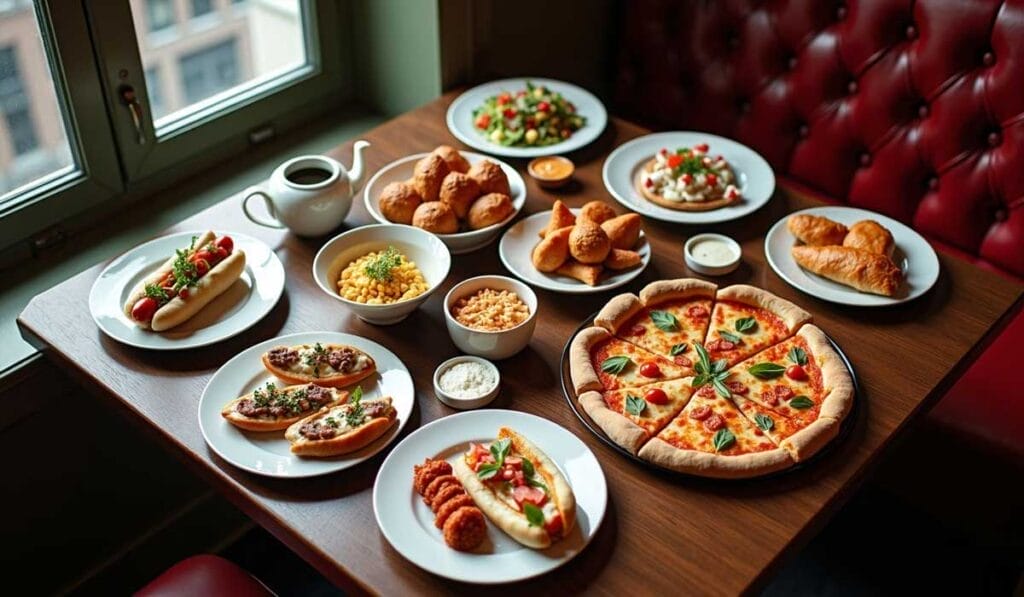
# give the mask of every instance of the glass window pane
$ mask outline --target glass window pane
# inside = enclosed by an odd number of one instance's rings
[[[31,0],[8,0],[0,3],[0,203],[27,189],[44,178],[75,166],[54,84]]]
[[[189,0],[180,4],[168,0],[131,0],[153,117],[158,130],[176,120],[244,94],[255,87],[293,71],[307,64],[304,15],[299,0]],[[167,1],[169,8],[160,15],[169,14],[172,21],[157,28],[152,26],[155,8]],[[175,14],[175,5],[180,5],[183,9]]]

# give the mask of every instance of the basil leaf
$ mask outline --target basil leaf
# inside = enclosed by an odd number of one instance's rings
[[[774,428],[774,422],[772,418],[766,415],[760,413],[754,414],[754,422],[761,430],[765,431],[769,431]]]
[[[720,337],[728,341],[735,343],[740,343],[743,339],[739,336],[726,330],[718,330]]]
[[[811,407],[815,404],[811,399],[804,395],[799,395],[790,400],[789,405],[794,408],[799,409],[806,409]]]
[[[731,393],[728,388],[724,385],[723,381],[717,378],[712,379],[712,384],[717,393],[721,396],[725,398],[731,398]]]
[[[728,365],[727,359],[719,359],[713,363],[711,372],[716,375],[724,372]]]
[[[601,363],[601,367],[602,371],[616,375],[620,374],[632,362],[630,358],[626,356],[614,356],[606,359]]]
[[[698,355],[698,362],[695,369],[698,373],[711,373],[711,366],[710,357],[705,347],[695,342],[694,347]]]
[[[716,451],[721,452],[734,444],[736,439],[734,434],[726,428],[724,428],[717,431],[711,440]]]
[[[684,343],[679,343],[681,344],[676,344],[672,346],[669,352],[670,356],[676,356],[685,352],[688,348],[688,344]]]
[[[678,321],[674,315],[666,311],[650,311],[650,317],[655,326],[662,331],[669,332],[676,331],[678,328]]]
[[[530,526],[543,526],[544,522],[544,516],[542,510],[536,506],[528,502],[523,502],[523,511]]]
[[[749,373],[760,379],[772,379],[780,376],[784,373],[785,368],[774,363],[768,362],[762,362],[754,365],[748,369]]]
[[[526,479],[528,485],[542,489],[546,493],[550,493],[546,485],[535,477],[531,478]]]
[[[788,358],[793,362],[802,366],[807,364],[808,360],[807,359],[806,353],[802,348],[798,347],[794,347],[790,349],[788,354]]]
[[[635,416],[641,416],[647,406],[647,402],[642,398],[629,394],[628,394],[626,398],[625,410],[629,413]]]
[[[492,443],[490,447],[490,451],[496,462],[499,467],[504,463],[504,460],[508,453],[511,445],[511,442],[509,438],[502,438]]]
[[[737,320],[735,324],[735,329],[742,333],[748,333],[754,331],[757,327],[757,322],[755,318],[751,317],[746,317]]]
[[[691,384],[691,387],[698,388],[710,382],[712,378],[711,374],[702,373],[695,376]]]
[[[477,472],[478,478],[482,480],[486,480],[491,478],[495,476],[501,467],[496,462],[491,464],[485,464],[480,467]]]
[[[528,458],[522,457],[522,468],[524,475],[528,478],[535,476],[535,469],[532,462]]]

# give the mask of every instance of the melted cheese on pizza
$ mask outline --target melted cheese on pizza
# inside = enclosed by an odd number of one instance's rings
[[[591,350],[591,363],[605,390],[614,390],[620,388],[641,386],[655,382],[681,378],[692,374],[692,370],[684,367],[632,344],[613,338],[596,345]]]
[[[776,444],[746,418],[731,401],[718,395],[710,386],[703,386],[696,391],[684,409],[656,436],[677,448],[732,456],[771,450],[776,448]]]
[[[726,382],[732,392],[792,419],[802,427],[817,419],[821,404],[826,394],[823,387],[821,371],[805,340],[798,335],[753,356],[733,367]],[[789,366],[797,364],[792,353],[794,348],[801,349],[807,362],[801,366],[806,375],[806,380],[794,380],[784,372]]]
[[[663,427],[684,408],[692,395],[691,380],[687,378],[651,384],[640,387],[631,387],[604,393],[603,398],[609,409],[624,416],[644,429],[652,436]],[[649,399],[648,393],[655,389],[663,391],[668,401],[664,404],[658,404]],[[643,400],[642,404],[636,400]]]
[[[717,301],[714,307],[705,345],[713,361],[724,358],[732,366],[747,357],[785,339],[790,335],[789,330],[781,318],[767,310],[732,301]]]
[[[666,302],[653,307],[643,309],[626,324],[619,329],[618,336],[623,339],[636,344],[656,354],[673,359],[678,365],[690,367],[695,359],[693,344],[703,342],[707,332],[712,308],[712,300],[707,298],[694,298]]]

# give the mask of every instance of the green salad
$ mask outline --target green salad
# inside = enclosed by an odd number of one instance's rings
[[[563,141],[585,125],[586,119],[578,114],[574,105],[558,93],[541,86],[534,86],[527,80],[525,90],[514,92],[503,92],[489,98],[473,112],[474,126],[492,142],[505,146],[547,146]]]

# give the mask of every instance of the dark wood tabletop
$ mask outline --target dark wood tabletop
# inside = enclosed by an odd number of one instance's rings
[[[891,308],[873,309],[840,306],[818,300],[787,285],[766,264],[762,241],[771,224],[791,211],[818,204],[813,199],[780,189],[766,207],[736,222],[699,228],[644,220],[654,257],[645,272],[624,289],[589,296],[561,295],[538,289],[539,321],[529,348],[498,365],[503,375],[502,393],[491,406],[532,412],[556,422],[581,437],[601,461],[609,484],[609,512],[590,546],[566,566],[531,581],[505,587],[511,591],[588,591],[622,595],[640,585],[651,592],[731,594],[759,588],[784,558],[811,538],[851,493],[892,439],[937,400],[1021,305],[1021,285],[940,252],[942,272],[936,287],[918,300]],[[822,458],[797,471],[766,480],[721,482],[677,478],[639,467],[599,441],[576,418],[560,391],[559,358],[571,332],[615,292],[638,289],[652,280],[695,275],[683,263],[682,244],[692,234],[709,229],[729,234],[743,244],[743,262],[737,271],[715,282],[758,285],[805,307],[848,355],[860,381],[860,405],[851,432]],[[18,319],[24,335],[101,395],[112,399],[154,436],[161,439],[243,510],[342,588],[390,594],[471,592],[477,588],[442,579],[407,563],[387,542],[376,526],[371,500],[373,481],[388,449],[351,470],[318,478],[291,480],[270,479],[243,472],[220,459],[205,445],[197,421],[198,400],[209,378],[227,359],[250,345],[282,334],[321,330],[354,333],[386,345],[408,365],[416,384],[416,407],[402,436],[433,420],[456,412],[435,399],[430,379],[437,364],[458,353],[445,331],[442,307],[443,294],[456,282],[477,274],[503,273],[496,242],[472,254],[454,257],[450,276],[422,307],[400,325],[378,327],[363,322],[316,287],[311,277],[311,260],[326,238],[304,239],[251,224],[243,215],[237,195],[180,223],[168,232],[207,228],[251,234],[275,248],[287,271],[286,293],[266,319],[239,336],[210,347],[175,353],[141,351],[108,339],[94,326],[87,303],[90,287],[105,264],[100,264],[35,297]],[[369,131],[364,138],[373,144],[366,153],[370,173],[395,159],[445,143],[460,146],[445,127],[444,114],[453,93]],[[602,160],[615,146],[649,131],[613,118],[603,136],[591,146],[571,155],[579,168],[572,186],[557,192],[543,191],[525,175],[526,161],[512,161],[528,181],[528,199],[522,215],[547,210],[556,197],[576,207],[593,198],[613,202],[601,183]],[[359,196],[342,229],[371,222]],[[347,165],[351,161],[351,142],[331,153]]]

